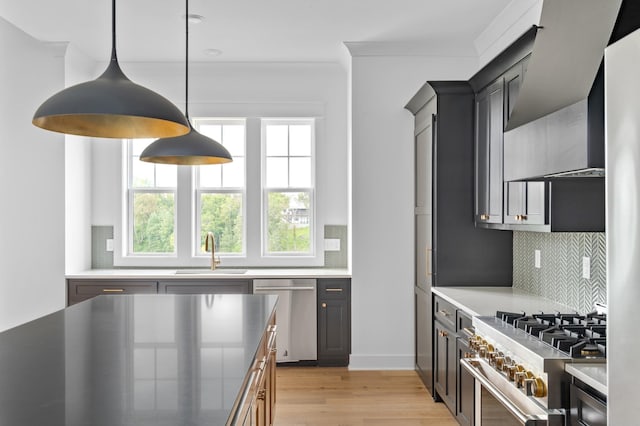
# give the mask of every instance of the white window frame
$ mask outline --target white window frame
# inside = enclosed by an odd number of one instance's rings
[[[131,171],[133,168],[133,161],[132,148],[133,140],[129,139],[124,141],[127,163],[127,189],[126,214],[127,220],[126,227],[127,231],[126,246],[126,256],[132,258],[142,258],[146,257],[161,258],[177,258],[178,254],[178,236],[179,232],[178,225],[178,184],[175,188],[169,187],[133,187],[133,175]],[[141,253],[135,253],[133,250],[134,226],[134,214],[133,209],[135,194],[146,194],[144,193],[165,194],[173,194],[174,198],[174,252],[156,253],[147,252]],[[178,169],[175,174],[178,175]],[[154,173],[156,172],[154,167]]]
[[[261,202],[261,256],[264,258],[281,258],[285,257],[296,258],[316,258],[316,203],[315,199],[316,173],[316,157],[315,153],[316,139],[316,122],[315,118],[261,118],[261,187],[262,191]],[[266,127],[271,124],[287,125],[304,124],[309,124],[311,127],[311,138],[310,157],[311,169],[310,188],[286,187],[266,187]],[[309,192],[309,226],[310,252],[270,252],[267,250],[268,236],[268,193],[277,192],[282,193]],[[291,159],[290,154],[286,158]]]
[[[242,215],[243,219],[242,230],[242,251],[238,253],[219,252],[223,258],[246,258],[247,254],[247,168],[247,120],[243,118],[198,118],[193,120],[194,128],[198,129],[200,124],[209,123],[224,125],[230,125],[242,123],[244,127],[244,156],[245,160],[244,175],[244,187],[235,187],[207,188],[203,189],[199,187],[199,167],[210,167],[208,166],[193,167],[193,201],[194,209],[193,213],[195,224],[195,228],[192,233],[192,252],[194,257],[210,257],[210,254],[200,251],[201,244],[199,238],[201,231],[201,194],[240,194],[242,198]]]
[[[245,192],[243,200],[244,254],[221,255],[222,267],[322,267],[324,259],[321,243],[323,237],[317,233],[324,223],[322,213],[317,204],[317,147],[324,135],[324,130],[322,117],[324,110],[322,105],[297,105],[295,114],[287,113],[291,105],[273,104],[254,105],[247,109],[248,114],[243,117],[247,105],[223,104],[212,108],[209,104],[196,108],[199,119],[208,120],[245,119]],[[264,165],[262,120],[271,122],[284,120],[292,122],[311,121],[315,124],[312,136],[312,177],[313,191],[310,195],[311,212],[309,217],[312,224],[310,231],[310,253],[277,253],[272,256],[263,254],[263,228],[264,193],[262,186]],[[114,227],[114,266],[121,267],[181,268],[186,267],[208,268],[210,260],[210,253],[198,255],[196,243],[199,238],[199,209],[196,205],[195,173],[192,166],[179,166],[177,172],[178,185],[176,191],[175,236],[177,253],[172,255],[159,254],[129,255],[128,248],[130,231],[128,178],[131,161],[127,139],[121,143],[121,188],[118,204],[121,215]],[[230,111],[238,115],[225,116]]]

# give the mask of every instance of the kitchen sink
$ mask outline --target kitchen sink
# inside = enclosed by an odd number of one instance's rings
[[[201,275],[213,275],[236,274],[245,274],[247,271],[247,269],[218,269],[214,270],[208,269],[180,269],[175,272],[176,275],[180,275],[184,274],[187,275],[192,275],[196,274]]]

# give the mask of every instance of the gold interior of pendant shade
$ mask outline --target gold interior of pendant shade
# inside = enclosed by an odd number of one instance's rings
[[[68,115],[53,115],[34,118],[33,124],[44,129],[67,134],[108,138],[149,138],[158,137],[158,135],[175,136],[183,135],[188,131],[188,127],[172,121],[148,117],[139,117],[126,115],[104,114],[70,114]]]
[[[227,163],[233,160],[217,157],[207,157],[199,155],[194,155],[192,156],[166,156],[150,157],[140,158],[140,160],[153,163],[180,165],[211,165]]]

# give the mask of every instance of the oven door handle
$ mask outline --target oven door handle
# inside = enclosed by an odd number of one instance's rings
[[[534,416],[523,413],[512,401],[503,395],[495,385],[482,374],[478,370],[473,364],[479,362],[472,359],[461,359],[459,363],[473,376],[475,380],[479,382],[524,426],[534,426],[559,425],[564,425],[564,413],[560,412],[550,412],[548,418],[544,419],[537,416]]]

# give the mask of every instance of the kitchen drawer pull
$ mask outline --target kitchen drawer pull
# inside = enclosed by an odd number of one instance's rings
[[[325,291],[328,292],[341,292],[344,290],[341,288],[326,288]]]
[[[282,286],[283,287],[277,286],[261,287],[257,286],[259,287],[254,287],[254,292],[259,291],[288,291],[295,290],[293,291],[308,290],[313,290],[316,288],[312,286],[290,286],[292,287]]]
[[[104,288],[101,290],[105,293],[121,293],[125,291],[124,289],[120,288],[112,288],[114,289],[108,288]]]
[[[438,313],[442,315],[447,317],[451,315],[450,313],[449,313],[445,310],[439,310]]]

